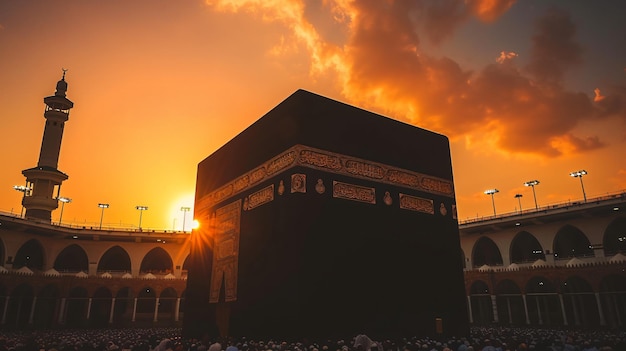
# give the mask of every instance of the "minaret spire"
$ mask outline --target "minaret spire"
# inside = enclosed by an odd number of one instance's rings
[[[58,208],[58,198],[60,194],[61,183],[69,177],[57,169],[63,132],[65,123],[69,118],[70,109],[73,108],[73,102],[66,98],[67,84],[65,77],[67,70],[63,69],[62,79],[57,82],[55,94],[44,98],[45,108],[44,116],[46,120],[39,159],[36,167],[21,171],[26,178],[28,190],[23,199],[23,205],[26,209],[26,217],[44,220],[50,222],[52,211]]]

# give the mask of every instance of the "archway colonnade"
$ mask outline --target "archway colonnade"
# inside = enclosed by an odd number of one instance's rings
[[[80,278],[71,276],[53,277],[42,277],[36,280],[31,276],[5,273],[0,288],[0,327],[8,329],[72,327],[140,326],[171,326],[180,324],[184,310],[186,279],[159,279],[87,278]]]

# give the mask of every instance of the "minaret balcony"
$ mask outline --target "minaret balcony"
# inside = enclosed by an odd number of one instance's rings
[[[31,196],[27,196],[23,198],[22,204],[25,208],[30,209],[51,211],[58,208],[58,203],[57,199],[49,197]]]
[[[51,109],[47,109],[44,114],[44,117],[49,120],[52,120],[62,122],[66,122],[69,118],[69,110]]]
[[[68,179],[68,176],[64,173],[58,170],[51,167],[47,167],[36,167],[28,169],[22,171],[22,173],[27,179],[27,181],[31,181],[35,179],[44,180],[49,180],[57,184],[59,184],[63,181]]]

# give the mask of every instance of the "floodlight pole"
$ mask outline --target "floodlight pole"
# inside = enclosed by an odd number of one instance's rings
[[[484,191],[485,194],[490,195],[491,195],[492,201],[493,210],[494,214],[494,218],[496,215],[496,210],[495,205],[494,194],[499,192],[499,190],[497,189],[491,189]]]
[[[101,208],[101,215],[99,229],[102,229],[102,225],[103,219],[104,209],[109,208],[109,204],[107,203],[99,203],[98,206],[99,207]]]
[[[538,210],[538,206],[536,196],[535,189],[535,185],[538,185],[540,182],[537,180],[532,180],[524,183],[525,186],[529,186],[532,187],[533,194],[535,205],[536,210]]]
[[[141,230],[142,214],[144,210],[148,210],[148,207],[146,206],[136,206],[136,209],[140,211],[139,224],[138,228],[139,228],[140,232]]]
[[[181,207],[180,210],[183,211],[183,223],[182,227],[183,233],[185,230],[186,214],[189,210],[190,212],[190,207]]]
[[[579,178],[580,180],[582,190],[584,199],[584,202],[587,202],[587,199],[583,183],[583,176],[587,174],[587,171],[583,170],[579,170],[579,171],[572,172],[571,171],[570,176]]]
[[[58,197],[57,200],[61,202],[62,202],[61,210],[59,220],[59,224],[60,226],[62,222],[62,218],[65,204],[68,203],[69,203],[73,200],[72,199],[65,197]]]
[[[516,194],[514,197],[518,199],[519,207],[519,212],[521,213],[523,212],[522,208],[521,199],[523,196],[522,194]]]

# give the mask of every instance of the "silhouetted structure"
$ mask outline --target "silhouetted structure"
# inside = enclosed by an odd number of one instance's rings
[[[60,194],[61,183],[69,177],[57,169],[58,162],[64,126],[69,117],[69,111],[73,106],[73,102],[66,98],[67,84],[65,80],[65,69],[62,79],[57,82],[55,95],[43,98],[46,105],[44,116],[46,120],[38,164],[33,168],[23,170],[22,174],[26,177],[26,186],[22,203],[26,211],[26,217],[51,222],[51,212],[58,207],[58,198]]]
[[[436,334],[436,320],[441,319],[444,334],[467,335],[468,327],[461,254],[448,139],[443,136],[304,91],[300,89],[198,165],[195,216],[201,222],[200,229],[193,232],[187,294],[188,307],[183,322],[185,334],[191,335],[218,329],[222,335],[242,335],[329,336],[356,333],[410,335]]]

